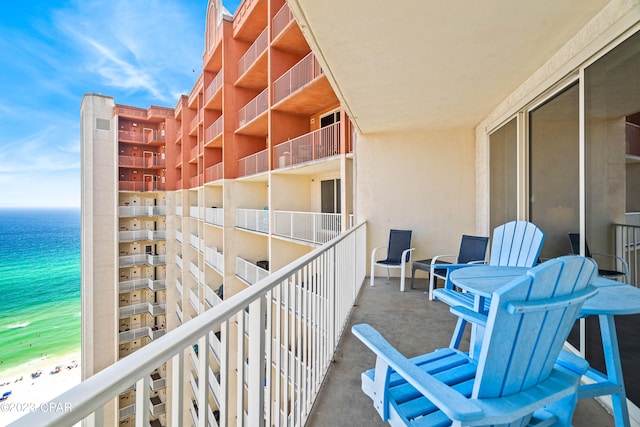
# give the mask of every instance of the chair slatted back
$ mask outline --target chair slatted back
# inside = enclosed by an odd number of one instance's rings
[[[585,295],[594,292],[592,287],[587,288],[598,269],[592,260],[578,256],[566,256],[549,261],[532,269],[525,275],[502,287],[493,294],[478,365],[478,374],[474,384],[473,397],[486,398],[505,396],[530,388],[548,377],[584,301]]]
[[[402,252],[407,249],[411,248],[411,240],[412,230],[400,230],[390,229],[390,235],[388,245],[387,257],[387,261],[398,264],[402,263],[401,262]],[[403,261],[408,263],[409,259],[408,258]]]
[[[533,223],[525,221],[513,221],[494,228],[489,264],[495,266],[511,266],[532,267],[537,263],[545,236],[543,232]]]
[[[459,252],[457,259],[457,264],[465,264],[474,261],[481,261],[485,259],[487,246],[488,246],[488,237],[463,235],[461,241]]]

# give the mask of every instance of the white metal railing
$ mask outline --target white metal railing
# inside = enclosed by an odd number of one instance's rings
[[[238,127],[242,127],[247,123],[254,119],[267,110],[268,106],[268,87],[258,95],[246,104],[243,108],[239,110],[238,115]]]
[[[179,206],[176,206],[176,215],[182,217],[183,215],[183,207],[181,205],[177,205]]]
[[[248,176],[268,171],[269,165],[269,161],[268,148],[259,152],[246,157],[242,158],[238,160],[238,177]]]
[[[222,302],[222,300],[217,294],[210,286],[206,285],[205,286],[205,301],[210,305],[208,306],[213,307],[221,302]]]
[[[162,181],[162,178],[154,175],[151,179],[151,181],[118,181],[118,189],[121,191],[147,192],[150,191],[166,191],[166,183]]]
[[[205,90],[204,95],[205,103],[208,103],[210,99],[214,97],[217,92],[219,91],[222,86],[224,73],[220,70],[216,76]]]
[[[183,319],[183,313],[182,308],[179,302],[177,303],[176,304],[176,314],[179,321],[182,325]]]
[[[276,235],[317,244],[322,244],[332,239],[341,232],[341,214],[306,212],[280,211],[274,211],[274,234]]]
[[[265,209],[248,209],[238,208],[236,211],[236,227],[264,233],[269,233],[269,211]]]
[[[223,162],[221,162],[216,164],[205,169],[205,182],[210,182],[219,180],[223,178]]]
[[[629,284],[640,288],[640,225],[633,224],[639,217],[635,214],[627,214],[627,224],[614,224],[615,240],[615,255],[624,260],[627,264],[629,276]],[[623,270],[620,260],[612,259],[610,266],[601,266],[601,268],[606,268],[621,271]],[[598,257],[598,261],[601,261],[601,257]]]
[[[120,344],[146,337],[150,338],[152,340],[159,338],[165,334],[166,330],[155,330],[148,326],[135,329],[130,331],[120,332],[119,335],[119,342]],[[46,425],[44,424],[36,424],[39,425]]]
[[[228,420],[246,420],[246,425],[304,425],[317,396],[338,344],[347,324],[354,303],[364,281],[366,258],[366,224],[360,224],[212,308],[101,371],[15,422],[11,427],[56,426],[70,426],[88,417],[88,422],[103,425],[105,413],[102,407],[134,384],[143,394],[149,392],[150,373],[164,363],[172,363],[172,384],[184,384],[192,371],[183,370],[185,351],[197,341],[202,350],[209,346],[210,332],[221,328],[223,337],[233,331],[248,338],[236,340],[224,339],[221,354],[230,356],[231,360],[224,355],[221,361],[220,420],[225,426]],[[181,387],[175,387],[168,397],[172,410],[167,424],[179,426],[188,393]],[[196,383],[194,398],[198,417],[207,426],[208,393],[199,391]],[[136,399],[136,413],[140,414],[139,425],[148,425],[149,397]],[[196,373],[201,385],[208,383],[209,369],[207,363],[200,363]],[[71,411],[46,411],[45,408],[70,407]],[[236,369],[237,355],[242,355],[244,362]],[[230,389],[241,392],[229,394]]]
[[[176,230],[176,240],[181,243],[183,242],[183,235],[182,231],[178,230]]]
[[[282,32],[289,22],[290,22],[294,19],[293,14],[288,6],[289,5],[285,2],[284,6],[278,11],[272,20],[272,39],[274,39]]]
[[[213,247],[206,247],[205,252],[205,262],[222,274],[224,274],[224,258],[223,253],[217,251],[217,248]]]
[[[310,53],[301,60],[289,70],[275,81],[273,86],[274,90],[273,100],[275,104],[282,100],[316,78],[320,76],[323,72],[316,57],[313,53]]]
[[[204,219],[204,209],[203,207],[195,206],[190,206],[190,217],[196,219]]]
[[[299,164],[316,160],[330,157],[338,154],[340,145],[340,121],[331,125],[279,144],[274,147],[274,159],[277,159],[277,168],[282,168],[287,166]]]
[[[198,283],[204,283],[204,274],[195,263],[191,262],[190,265],[190,270],[189,270],[191,274]]]
[[[119,217],[127,217],[150,216],[162,216],[166,215],[166,206],[119,206],[118,211]]]
[[[178,269],[183,270],[183,263],[182,256],[180,254],[176,254],[176,265],[180,268]]]
[[[199,300],[197,295],[192,288],[189,293],[189,298],[190,302],[194,309],[196,313],[199,313]]]
[[[119,308],[119,318],[129,317],[137,314],[144,313],[148,313],[153,316],[157,316],[161,315],[166,314],[166,304],[152,304],[148,302],[140,303],[122,307]]]
[[[119,242],[146,241],[151,241],[166,240],[166,230],[131,230],[129,231],[119,231]]]
[[[224,226],[224,208],[206,208],[205,217],[205,222],[211,224],[219,226]]]
[[[164,265],[166,261],[165,259],[165,255],[138,254],[133,255],[121,256],[119,258],[119,267],[126,267],[138,265],[144,265],[155,266]]]
[[[166,289],[166,281],[163,279],[156,280],[149,278],[140,278],[142,279],[137,279],[119,282],[119,293],[129,292],[140,289],[146,288],[152,291],[160,291]]]
[[[189,236],[189,241],[190,245],[201,252],[203,251],[204,245],[204,240],[195,235],[191,234]]]
[[[221,134],[223,130],[223,116],[221,116],[205,130],[205,139],[206,143],[209,143]]]
[[[268,27],[266,27],[253,43],[247,50],[238,63],[237,66],[238,77],[242,76],[253,64],[256,60],[266,49],[268,45]]]
[[[180,295],[180,299],[182,297],[183,293],[183,286],[180,280],[181,279],[176,278],[176,283],[175,285],[179,295]]]
[[[269,275],[269,271],[262,268],[258,266],[254,263],[252,263],[239,257],[236,257],[236,275],[246,282],[251,285],[263,279]]]

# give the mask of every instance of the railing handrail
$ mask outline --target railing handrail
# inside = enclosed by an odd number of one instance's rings
[[[149,375],[161,365],[181,353],[199,339],[234,316],[278,286],[298,270],[321,256],[330,248],[336,245],[365,226],[364,222],[337,236],[325,244],[302,256],[248,288],[234,295],[161,337],[83,381],[78,385],[51,400],[47,407],[70,407],[74,409],[69,412],[51,412],[38,409],[14,422],[10,427],[29,427],[34,426],[67,427],[80,421],[97,411],[119,394],[129,388],[132,383],[137,382],[139,386],[147,386]]]

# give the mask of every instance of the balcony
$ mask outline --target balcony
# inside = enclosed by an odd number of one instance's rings
[[[205,221],[206,223],[222,227],[224,224],[224,208],[206,208],[205,215]]]
[[[198,283],[203,284],[204,284],[204,274],[195,263],[191,262],[189,271],[192,276]]]
[[[166,264],[166,256],[164,255],[138,254],[134,255],[122,256],[119,257],[119,267],[130,267],[138,265],[158,266]]]
[[[272,38],[276,39],[284,29],[294,18],[293,14],[287,4],[285,3],[283,7],[278,11],[272,20]]]
[[[119,343],[121,344],[146,337],[153,340],[165,335],[166,330],[154,330],[150,327],[142,327],[136,329],[119,333]]]
[[[166,388],[166,378],[162,377],[158,371],[156,371],[151,374],[150,379],[150,388],[155,391],[157,391],[161,389]]]
[[[134,168],[159,169],[166,167],[166,160],[162,157],[157,155],[157,153],[152,153],[154,154],[145,157],[131,156],[126,156],[122,155],[118,156],[118,163],[119,167]]]
[[[155,396],[150,398],[150,408],[149,408],[151,415],[156,416],[158,416],[166,412],[166,403],[162,402],[159,396]]]
[[[135,404],[131,404],[131,405],[126,406],[119,409],[119,420],[123,420],[134,415],[135,413]]]
[[[239,61],[237,65],[237,72],[238,80],[236,84],[246,87],[254,87],[257,85],[264,85],[266,82],[266,55],[262,55],[266,50],[268,46],[268,27],[266,27],[244,54]],[[259,69],[259,76],[256,76],[251,79],[244,75],[252,68]]]
[[[236,275],[248,284],[252,285],[263,279],[269,275],[269,271],[259,267],[254,263],[252,263],[237,256],[236,261]]]
[[[183,207],[179,205],[180,206],[176,206],[176,215],[180,217],[184,216],[183,215]],[[179,186],[178,188],[180,188]]]
[[[196,294],[192,288],[189,293],[189,300],[191,304],[194,309],[195,313],[199,313],[199,300],[197,294],[197,292]]]
[[[176,254],[176,264],[182,272],[183,268],[183,260],[181,255],[180,254]]]
[[[223,120],[224,116],[220,116],[219,118],[208,127],[206,128],[205,133],[205,147],[216,147],[220,148],[222,146],[222,142],[221,138],[218,138],[222,135],[224,122]]]
[[[176,304],[176,315],[180,324],[184,323],[183,322],[183,312],[180,301],[179,303],[178,301]]]
[[[217,181],[223,178],[223,162],[219,162],[221,163],[216,164],[205,169],[205,181],[206,183],[210,182]]]
[[[148,313],[154,317],[166,314],[166,304],[153,304],[148,302],[144,302],[118,308],[119,310],[119,318],[124,318],[136,315],[142,313]]]
[[[274,235],[316,244],[322,244],[327,242],[337,236],[341,231],[341,214],[306,212],[278,211],[274,211]]]
[[[264,209],[242,209],[240,208],[236,210],[236,227],[261,233],[269,233],[269,211]]]
[[[248,124],[263,113],[267,111],[268,105],[268,88],[265,89],[242,108],[238,113],[238,128],[241,128]],[[252,135],[262,135],[262,132],[247,132]],[[264,120],[266,123],[266,115]]]
[[[119,282],[119,292],[122,293],[130,292],[141,289],[148,289],[155,292],[159,291],[166,290],[166,281],[163,279],[159,280],[155,280],[148,278],[143,278],[132,280]]]
[[[200,238],[196,235],[190,234],[189,237],[189,242],[192,247],[202,253],[204,249],[204,240]]]
[[[159,191],[166,191],[166,183],[159,181],[155,181],[118,181],[118,187],[120,191],[142,192]]]
[[[340,122],[338,122],[277,145],[274,148],[274,159],[277,159],[277,166],[273,169],[278,169],[312,162],[332,157],[339,153],[340,143]]]
[[[118,213],[119,217],[142,217],[165,216],[166,214],[166,206],[118,206]]]
[[[181,299],[183,295],[183,286],[181,282],[177,277],[176,279],[176,283],[175,285],[178,292],[179,298]]]
[[[221,298],[216,291],[215,291],[210,287],[207,284],[205,287],[205,301],[210,306],[208,307],[213,307],[222,302]]]
[[[222,252],[218,252],[216,247],[206,247],[205,254],[205,262],[217,271],[222,275],[224,275],[224,257]]]
[[[131,231],[120,231],[118,237],[119,235],[119,242],[149,241],[162,241],[166,240],[166,230],[133,230]]]
[[[182,243],[183,241],[183,235],[182,231],[178,230],[176,230],[176,240],[177,242]]]
[[[190,217],[196,219],[204,219],[204,207],[192,206],[190,208]]]
[[[249,156],[243,158],[238,161],[238,178],[243,177],[260,174],[268,171],[269,165],[269,155],[268,148],[259,152]]]
[[[118,130],[118,140],[121,142],[127,142],[145,144],[159,144],[164,143],[166,139],[164,130],[144,129],[144,132],[134,131]]]
[[[222,88],[224,73],[221,71],[219,71],[216,76],[207,87],[205,90],[204,96],[205,108],[209,109],[222,110],[222,93],[220,89]]]

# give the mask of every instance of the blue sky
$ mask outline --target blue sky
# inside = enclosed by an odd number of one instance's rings
[[[113,96],[116,103],[145,107],[156,105],[174,107],[180,94],[188,94],[201,69],[207,0],[27,0],[23,1],[0,1],[0,207],[80,206],[79,107],[84,93],[91,92]],[[232,14],[240,0],[223,0],[224,4]]]

